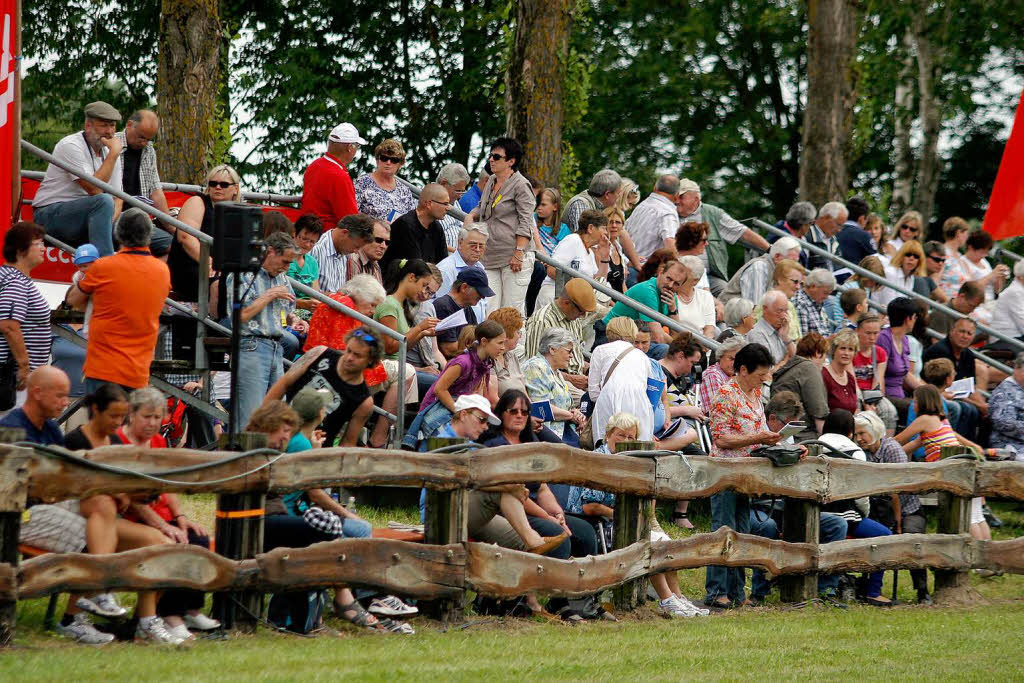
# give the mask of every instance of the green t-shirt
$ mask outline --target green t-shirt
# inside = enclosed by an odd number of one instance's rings
[[[393,296],[389,295],[376,307],[373,318],[379,322],[383,317],[393,316],[397,322],[397,326],[396,331],[403,335],[407,335],[410,326],[405,316],[402,304],[396,300]],[[396,351],[396,353],[384,356],[389,359],[397,359],[398,355]]]
[[[632,287],[626,292],[626,296],[640,303],[665,315],[669,315],[669,307],[662,303],[657,288],[656,278],[651,278]],[[605,325],[616,317],[627,317],[636,321],[651,322],[652,319],[618,301],[604,318]],[[675,305],[678,306],[678,300]]]
[[[288,277],[295,279],[307,286],[311,286],[319,278],[319,266],[317,260],[310,254],[305,254],[303,266],[299,268],[297,259],[291,263],[287,273]],[[302,293],[296,292],[297,298],[310,298]]]

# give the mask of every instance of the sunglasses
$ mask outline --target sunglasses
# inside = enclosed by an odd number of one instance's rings
[[[945,263],[946,259],[945,257],[941,258],[930,255],[926,258],[928,258],[938,263]]]
[[[404,162],[404,158],[395,157],[393,156],[382,155],[377,157],[379,161],[384,162],[390,162],[396,164],[401,164]]]
[[[226,181],[219,181],[211,180],[207,182],[209,188],[216,188],[227,189],[237,184],[232,182]]]
[[[379,244],[388,245],[390,244],[391,240],[387,238],[379,237],[374,237],[374,242]]]
[[[507,159],[507,157],[503,155],[495,153],[491,153],[490,156],[490,160],[495,161],[499,161]]]
[[[529,410],[521,408],[508,408],[505,412],[512,415],[518,415],[525,416],[529,414]]]
[[[901,226],[900,230],[903,231],[908,231],[915,234],[921,231],[917,227],[906,225],[903,226]]]
[[[365,343],[377,345],[378,341],[374,336],[364,331],[360,330],[354,330],[351,334],[352,337],[361,341]]]

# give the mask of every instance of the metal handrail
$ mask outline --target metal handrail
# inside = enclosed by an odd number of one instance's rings
[[[616,301],[668,327],[675,332],[683,332],[690,333],[705,346],[717,352],[721,347],[720,343],[688,328],[678,321],[670,318],[623,294],[565,264],[556,261],[547,255],[537,251],[534,256],[543,263],[567,274],[571,277],[583,279],[596,289]]]
[[[970,317],[964,314],[896,284],[863,268],[829,252],[803,239],[794,237],[791,233],[766,223],[756,218],[746,219],[758,227],[780,236],[791,237],[799,242],[802,247],[816,254],[824,257],[849,269],[856,274],[869,279],[916,301],[923,301],[930,307],[956,319]],[[989,327],[976,322],[977,328],[990,336],[1006,342],[1015,348],[1024,351],[1024,343],[1016,339],[1002,334]]]
[[[279,203],[296,204],[301,203],[303,195],[287,195],[265,192],[241,192],[241,200],[256,202],[267,201]],[[202,186],[191,184],[160,182],[161,190],[196,194],[200,194],[205,190]],[[36,180],[42,180],[46,173],[40,171],[22,170],[21,177]]]
[[[198,239],[201,243],[212,244],[213,238],[174,217],[115,188],[110,184],[88,175],[29,142],[23,139],[20,142],[22,148],[41,159],[66,171],[94,185],[110,195],[117,197],[129,205],[142,210],[177,228]]]

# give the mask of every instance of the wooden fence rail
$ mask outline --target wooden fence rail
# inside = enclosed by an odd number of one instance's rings
[[[951,458],[932,463],[880,464],[810,456],[793,466],[780,468],[761,458],[723,459],[659,454],[599,454],[558,444],[534,444],[428,454],[360,448],[329,448],[290,454],[262,451],[245,454],[120,446],[97,449],[76,457],[34,447],[0,444],[0,645],[11,640],[15,601],[64,591],[135,590],[183,587],[219,592],[263,592],[336,585],[363,586],[438,602],[446,615],[459,612],[467,588],[493,597],[512,597],[528,592],[575,597],[618,586],[617,597],[628,608],[637,579],[665,571],[720,565],[761,568],[784,578],[784,599],[813,596],[815,573],[925,567],[936,570],[936,590],[963,588],[967,570],[978,567],[1024,574],[1024,538],[997,542],[976,541],[967,532],[967,502],[973,496],[1024,500],[1024,463]],[[192,546],[160,546],[111,555],[50,554],[17,564],[17,534],[21,512],[27,504],[110,493],[149,494],[169,492],[261,495],[328,486],[424,486],[431,490],[427,545],[380,539],[349,539],[298,549],[279,548],[259,555],[250,550],[232,559]],[[502,484],[537,482],[579,484],[622,494],[615,514],[636,513],[637,523],[616,532],[616,549],[606,555],[560,561],[466,540],[463,491]],[[722,529],[680,540],[648,543],[642,521],[652,499],[700,499],[729,489],[747,495],[788,497],[786,541],[775,541]],[[939,534],[891,536],[818,545],[816,526],[820,504],[884,493],[918,493],[940,491]]]

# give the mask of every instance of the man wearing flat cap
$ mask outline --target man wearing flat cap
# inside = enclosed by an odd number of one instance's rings
[[[555,300],[538,310],[528,319],[525,327],[524,344],[525,358],[530,358],[538,354],[540,339],[550,328],[562,328],[567,330],[576,340],[572,348],[567,371],[562,371],[562,375],[571,384],[570,392],[577,404],[587,386],[587,378],[588,364],[582,352],[586,330],[584,326],[588,315],[598,310],[594,288],[582,278],[572,278],[566,282],[563,292]]]
[[[117,124],[123,119],[113,106],[98,100],[85,106],[84,130],[67,136],[58,142],[52,155],[81,174],[75,175],[54,164],[50,163],[33,202],[34,220],[46,227],[48,234],[73,246],[89,243],[94,245],[102,257],[114,253],[112,232],[113,224],[121,209],[121,200],[103,192],[100,188],[84,179],[91,177],[109,184],[118,190],[122,189],[122,142],[115,136]]]

